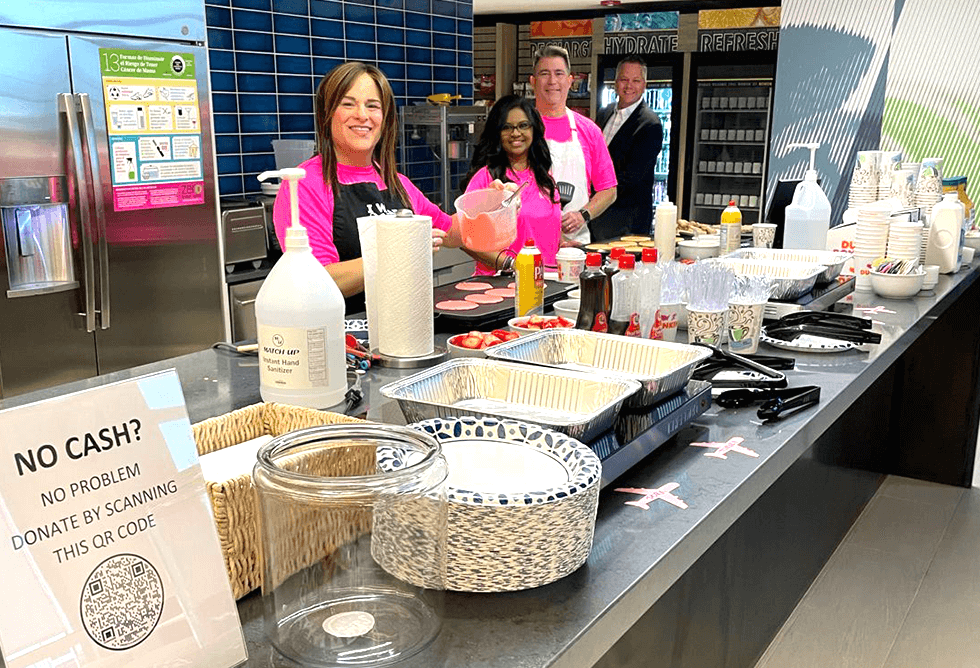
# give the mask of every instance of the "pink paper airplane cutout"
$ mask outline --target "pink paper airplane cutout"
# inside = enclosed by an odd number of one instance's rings
[[[741,437],[735,437],[724,443],[718,442],[694,442],[689,445],[700,447],[715,448],[714,452],[705,453],[705,457],[712,457],[722,459],[727,459],[727,452],[734,452],[755,458],[760,457],[758,453],[740,444],[745,440]]]
[[[895,314],[895,311],[887,309],[883,306],[879,305],[874,307],[854,307],[854,310],[863,311],[865,315],[885,314]]]
[[[649,502],[658,499],[662,500],[675,506],[682,509],[687,509],[688,505],[682,500],[671,492],[681,486],[676,482],[670,482],[656,489],[636,488],[618,488],[613,491],[626,493],[643,495],[640,499],[625,502],[625,505],[635,506],[649,511]]]

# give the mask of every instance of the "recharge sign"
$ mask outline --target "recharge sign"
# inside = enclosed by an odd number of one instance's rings
[[[188,658],[187,665],[230,666],[244,658],[244,649],[179,381],[173,370],[0,412],[0,570],[4,575],[6,605],[0,607],[0,642],[8,668],[44,665],[155,666],[177,657]]]

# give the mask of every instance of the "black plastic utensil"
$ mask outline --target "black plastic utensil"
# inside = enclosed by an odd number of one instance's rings
[[[762,403],[756,414],[761,419],[769,421],[779,419],[786,412],[793,412],[817,403],[820,397],[820,388],[816,386],[801,386],[803,387],[759,390],[745,389],[734,389],[720,393],[714,400],[717,405],[726,408],[738,408],[748,406],[757,403]]]
[[[571,200],[575,192],[575,185],[567,182],[556,182],[560,197],[560,205],[563,209]]]

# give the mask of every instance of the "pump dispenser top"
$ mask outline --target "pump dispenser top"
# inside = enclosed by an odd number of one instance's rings
[[[341,403],[347,390],[346,351],[344,340],[345,301],[341,292],[325,268],[313,255],[306,230],[300,222],[297,183],[307,174],[300,167],[260,173],[259,181],[278,176],[287,183],[290,202],[290,225],[285,234],[284,252],[264,281],[255,301],[260,377],[260,393],[263,400],[313,408],[324,408]]]
[[[796,186],[792,203],[785,208],[785,225],[783,239],[783,248],[792,249],[826,250],[828,232],[830,225],[831,208],[829,200],[817,182],[818,174],[815,165],[816,150],[820,147],[820,143],[790,143],[788,148],[806,148],[810,150],[810,163],[803,180]]]

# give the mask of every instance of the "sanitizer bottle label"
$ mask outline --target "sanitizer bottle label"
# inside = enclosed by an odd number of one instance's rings
[[[258,353],[260,365],[260,385],[281,389],[298,390],[325,387],[329,385],[326,344],[327,340],[327,328],[291,328],[257,324]]]

